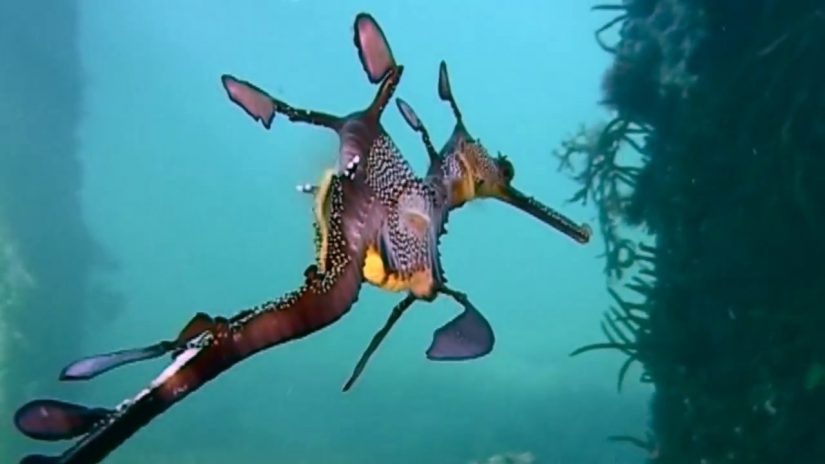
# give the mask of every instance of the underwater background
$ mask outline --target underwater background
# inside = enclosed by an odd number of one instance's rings
[[[822,294],[821,245],[795,255],[775,239],[747,238],[743,208],[761,212],[748,218],[791,241],[804,242],[822,229],[822,190],[797,173],[821,165],[821,132],[822,113],[804,106],[821,100],[823,79],[802,79],[800,95],[771,79],[735,79],[761,68],[752,57],[792,56],[798,61],[823,41],[822,29],[823,5],[801,0],[777,15],[775,2],[759,2],[761,14],[747,15],[756,39],[731,22],[742,3],[638,0],[592,11],[593,3],[576,0],[395,2],[287,0],[6,2],[0,7],[0,408],[0,459],[14,463],[27,452],[59,452],[66,444],[34,443],[14,431],[10,420],[19,404],[39,395],[112,406],[134,393],[163,368],[159,362],[139,363],[86,383],[59,383],[57,374],[71,359],[166,339],[198,312],[228,315],[291,290],[303,281],[302,271],[313,258],[311,200],[294,186],[314,181],[335,160],[336,134],[279,117],[267,132],[229,101],[219,79],[228,73],[253,82],[292,104],[343,115],[371,100],[375,90],[364,78],[352,39],[352,18],[366,11],[379,21],[405,74],[395,95],[413,104],[438,147],[451,133],[454,115],[436,93],[439,61],[449,63],[451,83],[469,130],[491,150],[506,154],[515,166],[515,186],[594,229],[592,241],[582,246],[498,201],[474,202],[453,213],[440,250],[450,285],[466,293],[494,325],[496,350],[474,361],[437,363],[424,358],[434,330],[457,313],[448,299],[416,304],[393,329],[352,391],[340,390],[362,351],[400,297],[366,285],[351,312],[331,327],[246,360],[159,418],[105,459],[112,463],[506,463],[775,462],[794,453],[758,447],[777,436],[809,447],[796,462],[817,462],[823,419],[794,417],[806,409],[822,412],[820,343],[800,326],[816,327]],[[786,304],[790,315],[778,333],[760,311],[748,331],[727,326],[745,320],[766,282],[779,282],[781,263],[753,265],[760,252],[762,258],[786,253],[786,272],[799,280],[769,293],[759,310]],[[381,121],[419,174],[426,170],[428,154],[392,104]],[[598,173],[621,152],[625,167],[610,175],[637,189],[632,201],[612,191],[587,202],[570,201],[583,186],[610,183]],[[730,116],[750,104],[765,111],[753,98],[732,99],[714,83],[723,81],[778,104],[777,114],[795,113],[787,122]],[[657,262],[625,287],[607,285],[624,277],[635,260]],[[656,72],[633,73],[649,59],[645,39],[660,44]],[[561,170],[564,149],[586,155],[586,167]],[[741,417],[758,410],[798,431],[792,436],[776,432],[784,426]],[[769,173],[782,179],[767,201],[759,196]],[[624,22],[621,38],[613,27],[597,39],[594,32],[619,15]],[[744,56],[737,73],[706,63]],[[673,311],[626,303],[634,292]],[[788,340],[803,342],[763,356],[756,349]],[[571,352],[594,342],[612,349],[571,357]],[[745,151],[755,161],[739,172],[732,168]],[[605,324],[605,311],[612,305],[627,314]],[[736,237],[742,245],[728,261],[720,257]],[[722,31],[725,47],[708,46],[702,41]],[[727,301],[720,290],[731,277],[736,296]],[[667,298],[650,297],[655,275]],[[630,223],[619,240],[612,233],[619,222]],[[756,29],[774,16],[778,25]],[[521,453],[511,461],[494,455]],[[656,384],[660,403],[650,403]],[[593,130],[576,139],[584,124]]]

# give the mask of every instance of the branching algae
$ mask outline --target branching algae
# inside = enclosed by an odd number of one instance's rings
[[[825,9],[820,1],[630,0],[594,9],[614,15],[596,33],[598,43],[615,58],[604,79],[604,104],[615,112],[615,119],[592,136],[575,138],[562,149],[562,160],[582,155],[586,166],[576,172],[583,189],[574,198],[596,200],[607,251],[607,271],[640,299],[630,302],[623,291],[612,291],[616,303],[604,321],[606,341],[577,351],[610,347],[628,356],[618,375],[620,384],[631,362],[643,364],[643,380],[654,385],[651,430],[644,438],[619,436],[612,439],[639,445],[654,463],[825,463],[825,391],[821,386],[825,348],[821,334],[825,288],[825,200],[825,188],[814,178],[825,169],[825,86],[825,69],[818,58],[825,43]],[[621,237],[621,225],[643,226],[655,239],[655,246],[638,245]],[[643,158],[642,169],[626,170],[619,165],[619,147],[638,151]],[[606,44],[605,31],[619,30],[617,44]]]

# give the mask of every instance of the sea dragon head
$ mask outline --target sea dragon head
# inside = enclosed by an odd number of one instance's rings
[[[457,208],[475,199],[492,198],[505,202],[555,228],[580,243],[588,243],[592,230],[586,225],[579,225],[559,212],[517,189],[512,183],[516,173],[513,164],[506,156],[499,154],[493,157],[479,140],[471,136],[463,122],[462,115],[457,105],[450,86],[446,64],[443,60],[440,64],[438,86],[439,97],[450,104],[456,120],[453,132],[440,151],[435,162],[431,162],[429,175],[441,176],[448,192],[450,208]]]

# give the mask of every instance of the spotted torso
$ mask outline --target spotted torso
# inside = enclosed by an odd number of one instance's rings
[[[364,271],[365,278],[373,284],[391,291],[408,290],[420,296],[428,295],[440,281],[440,265],[438,261],[437,239],[445,204],[443,192],[434,185],[417,176],[389,137],[381,136],[376,138],[367,157],[366,182],[378,200],[386,207],[387,217],[373,245],[369,250]]]
[[[440,176],[428,176],[425,180],[417,176],[389,137],[385,135],[375,137],[368,149],[358,125],[352,125],[352,137],[345,137],[339,160],[339,172],[344,170],[355,160],[364,167],[365,183],[375,200],[381,204],[385,216],[375,236],[369,239],[363,273],[364,279],[376,286],[389,291],[409,291],[421,297],[429,297],[442,282],[442,273],[438,253],[438,238],[443,227],[448,195]],[[334,212],[329,197],[329,183],[333,171],[326,171],[316,191],[314,210],[315,215],[314,228],[318,268],[323,271],[330,240],[327,223]]]

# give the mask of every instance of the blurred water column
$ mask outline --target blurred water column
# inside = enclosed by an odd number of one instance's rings
[[[9,400],[7,396],[7,386],[10,381],[8,375],[8,371],[4,368],[8,362],[9,347],[12,331],[8,324],[8,317],[16,303],[16,293],[13,287],[10,270],[11,266],[9,257],[7,255],[6,250],[11,248],[8,244],[8,239],[1,225],[0,228],[0,414],[3,417],[9,417],[12,409],[9,405]]]
[[[53,1],[49,2],[0,1],[0,228],[5,238],[0,241],[0,269],[2,332],[0,339],[2,410],[3,435],[0,447],[0,462],[18,462],[23,445],[31,446],[15,434],[9,435],[12,411],[24,401],[42,395],[67,397],[70,391],[63,391],[57,381],[59,367],[78,352],[90,266],[94,262],[95,248],[83,222],[79,197],[81,173],[76,133],[80,118],[82,85],[79,52],[77,48],[78,7],[76,2]]]
[[[21,345],[26,342],[15,323],[16,318],[25,307],[26,294],[32,291],[34,282],[31,276],[26,270],[21,260],[14,243],[2,219],[0,219],[0,415],[4,418],[11,417],[16,407],[14,400],[20,398],[12,398],[12,391],[20,391],[20,386],[14,375],[16,371],[11,368],[15,355],[23,351]]]

